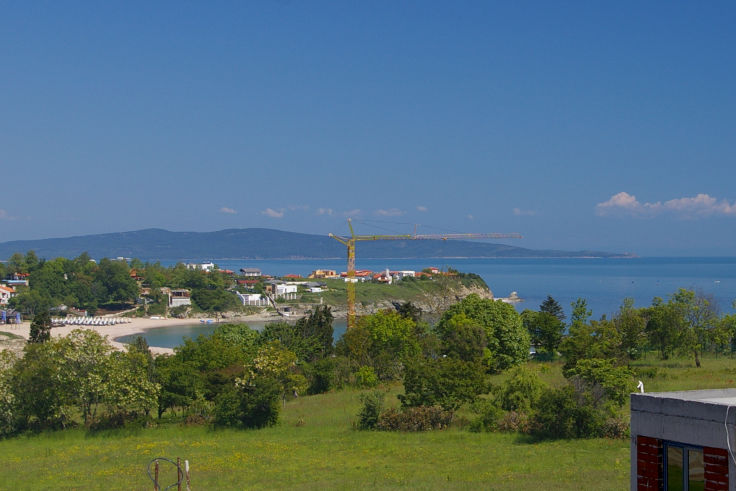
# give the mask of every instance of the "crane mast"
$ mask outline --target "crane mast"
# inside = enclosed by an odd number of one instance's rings
[[[348,312],[347,325],[348,329],[355,327],[356,318],[355,303],[356,296],[355,289],[356,278],[355,273],[356,242],[361,241],[396,240],[465,240],[495,238],[521,238],[522,236],[517,233],[463,233],[441,234],[416,234],[380,235],[356,235],[353,228],[351,220],[348,218],[348,225],[350,232],[350,236],[340,236],[330,233],[329,236],[347,247],[347,274],[346,283]]]

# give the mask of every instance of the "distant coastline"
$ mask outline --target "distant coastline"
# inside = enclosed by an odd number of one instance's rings
[[[127,232],[32,240],[17,240],[0,243],[0,257],[5,259],[17,252],[24,253],[32,249],[39,257],[48,259],[58,257],[74,258],[85,252],[94,259],[123,257],[154,261],[183,261],[207,258],[215,260],[332,260],[346,257],[345,246],[325,235],[306,234],[259,228],[222,230],[214,232],[173,232],[161,229],[150,229]],[[629,252],[624,253],[589,250],[566,251],[556,250],[535,250],[504,243],[456,240],[393,240],[389,241],[361,242],[358,248],[358,258],[395,260],[402,259],[470,259],[521,258],[629,258],[637,256]]]

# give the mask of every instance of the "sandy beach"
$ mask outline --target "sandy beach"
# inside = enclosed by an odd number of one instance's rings
[[[104,336],[108,337],[109,342],[117,349],[125,349],[125,344],[113,340],[122,336],[145,332],[150,329],[162,327],[190,325],[198,323],[200,319],[178,319],[174,318],[162,319],[138,318],[130,318],[131,322],[109,326],[75,326],[69,325],[52,328],[51,334],[58,337],[65,336],[76,329],[88,329],[93,330]],[[261,322],[281,319],[277,316],[257,314],[235,318],[221,319],[219,323],[236,322]],[[26,321],[19,324],[0,325],[0,331],[6,331],[29,339],[30,322]],[[173,354],[173,349],[169,348],[150,346],[151,351],[155,354]]]

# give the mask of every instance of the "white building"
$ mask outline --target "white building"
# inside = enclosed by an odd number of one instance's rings
[[[262,276],[262,273],[260,269],[256,268],[241,268],[240,271],[244,277],[258,277]]]
[[[293,284],[274,284],[274,295],[276,298],[295,299],[297,292],[297,285]]]
[[[247,294],[237,293],[238,296],[243,304],[243,305],[254,306],[268,306],[268,301],[263,295],[259,294]]]
[[[0,285],[0,305],[7,305],[10,299],[14,296],[16,292],[13,288],[2,285]]]
[[[169,308],[172,308],[182,306],[187,306],[191,305],[190,291],[185,289],[178,289],[174,290],[171,290],[168,296],[169,298],[168,304]]]
[[[213,271],[216,266],[214,263],[210,262],[208,263],[188,263],[185,265],[187,269],[194,270],[201,270],[209,272]]]

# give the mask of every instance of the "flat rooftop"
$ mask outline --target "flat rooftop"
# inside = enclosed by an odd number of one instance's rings
[[[726,389],[716,389],[666,392],[638,393],[631,393],[631,404],[632,416],[634,412],[652,413],[705,420],[718,421],[723,424],[728,413],[728,423],[736,425],[736,387]]]

